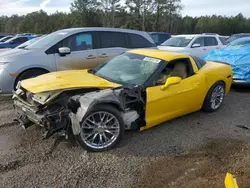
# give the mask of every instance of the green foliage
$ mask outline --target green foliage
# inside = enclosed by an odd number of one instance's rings
[[[73,27],[110,27],[125,28],[149,31],[161,31],[168,32],[172,34],[195,33],[211,32],[226,35],[230,35],[234,33],[250,32],[250,18],[246,18],[241,14],[229,17],[214,15],[210,16],[192,17],[188,16],[182,17],[180,14],[182,7],[181,0],[99,0],[74,0],[71,5],[70,13],[55,12],[55,13],[49,15],[42,10],[30,13],[24,16],[13,15],[9,17],[5,16],[0,16],[0,33],[17,33],[28,32],[42,34],[50,33],[57,30]]]

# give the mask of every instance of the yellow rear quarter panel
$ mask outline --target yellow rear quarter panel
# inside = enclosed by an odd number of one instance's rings
[[[208,91],[215,83],[219,81],[223,81],[225,84],[225,95],[227,95],[230,90],[232,82],[233,76],[232,70],[231,66],[226,64],[209,61],[207,61],[207,63],[199,70],[198,74],[205,74],[206,76],[206,80]]]

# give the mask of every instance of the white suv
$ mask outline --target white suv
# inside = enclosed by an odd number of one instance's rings
[[[186,53],[190,55],[202,58],[205,54],[209,53],[212,50],[219,49],[225,46],[226,44],[224,37],[217,34],[213,34],[203,33],[205,34],[185,35],[177,35],[169,39],[163,43],[159,46],[158,45],[158,49],[163,50],[181,52]]]

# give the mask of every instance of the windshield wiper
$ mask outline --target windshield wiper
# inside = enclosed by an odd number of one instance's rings
[[[167,46],[174,47],[178,47],[175,45],[159,45],[162,46]]]
[[[179,46],[173,45],[168,45],[167,46],[173,47],[177,47]]]
[[[17,49],[21,49],[28,50],[30,49],[26,48],[28,46],[23,46],[25,47],[20,47]]]

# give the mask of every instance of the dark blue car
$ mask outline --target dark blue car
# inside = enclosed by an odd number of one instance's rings
[[[169,33],[161,32],[149,32],[149,33],[157,46],[161,44],[170,38],[171,38],[171,35]]]
[[[25,42],[34,38],[33,36],[16,36],[12,38],[11,38],[8,40],[2,43],[0,43],[0,48],[14,48]]]
[[[1,39],[7,35],[4,35],[0,34],[0,39]]]
[[[4,36],[4,37],[0,39],[0,43],[3,43],[8,40],[14,37],[10,35],[7,36]]]

